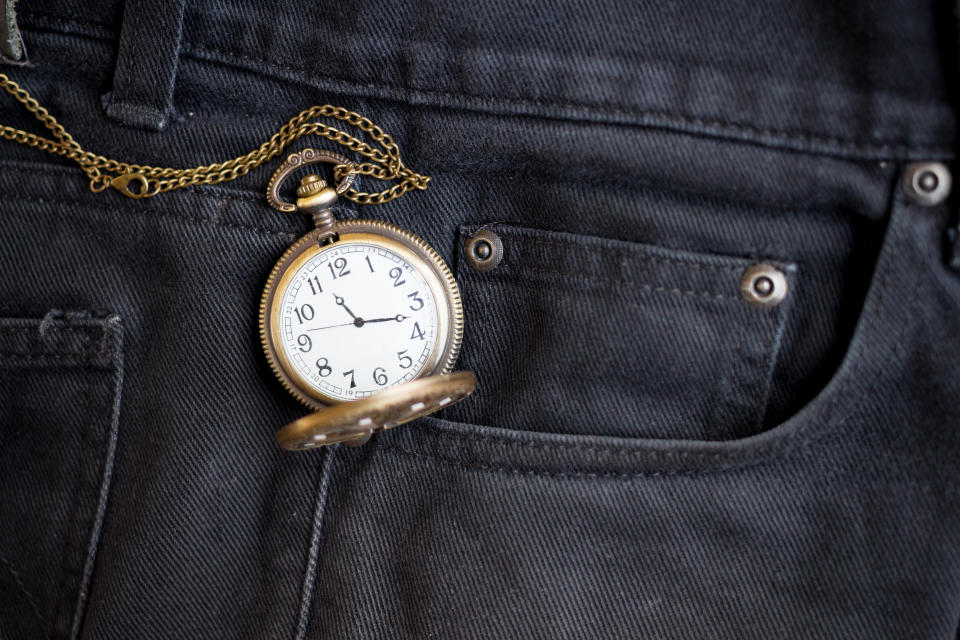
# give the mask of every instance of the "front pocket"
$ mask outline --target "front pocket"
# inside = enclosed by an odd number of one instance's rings
[[[782,328],[790,306],[790,295],[775,308],[759,309],[748,304],[739,293],[743,271],[761,260],[685,252],[620,241],[497,225],[487,227],[502,238],[504,260],[492,271],[478,272],[459,259],[458,277],[464,299],[466,330],[460,367],[476,371],[479,383],[475,397],[446,411],[445,419],[519,430],[672,439],[725,440],[748,436],[761,430]],[[790,289],[797,285],[795,264],[767,260],[786,273]],[[458,246],[478,228],[462,227]]]
[[[105,506],[116,440],[121,378],[121,327],[117,316],[96,317],[91,314],[50,312],[42,319],[0,319],[0,533],[0,604],[0,638],[74,637],[79,630]]]

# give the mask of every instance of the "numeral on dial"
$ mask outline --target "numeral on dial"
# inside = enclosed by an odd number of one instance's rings
[[[407,297],[412,299],[413,303],[408,307],[413,311],[417,311],[423,308],[425,304],[423,299],[419,297],[419,291],[415,291],[412,293],[407,295]]]
[[[415,322],[410,338],[411,339],[419,338],[421,340],[425,340],[425,334],[419,326],[419,322]]]
[[[318,369],[318,372],[321,377],[326,377],[332,373],[332,368],[329,366],[328,359],[323,356],[316,361],[316,365]]]
[[[388,381],[385,368],[380,367],[376,367],[373,372],[373,379],[375,383],[381,386],[385,385]]]
[[[297,339],[300,351],[305,352],[303,353],[309,352],[312,348],[312,341],[310,337],[305,334],[301,334]]]
[[[404,369],[408,369],[412,366],[413,362],[412,358],[406,354],[407,349],[397,352],[399,362],[399,366]]]
[[[344,372],[343,376],[345,377],[349,376],[350,378],[350,388],[352,389],[356,387],[356,385],[354,377],[354,370],[352,369],[345,372]]]
[[[331,263],[329,261],[327,265],[334,279],[345,276],[350,273],[350,270],[345,267],[347,267],[347,263],[346,259],[342,257],[338,257]]]
[[[369,256],[365,256],[365,259],[367,263],[371,273],[374,273],[374,269],[371,261]]]
[[[402,271],[399,267],[395,267],[389,270],[389,276],[394,279],[394,287],[398,287],[406,283],[405,279],[401,279],[402,275]]]
[[[323,291],[317,274],[307,279],[307,282],[313,295],[317,295]]]
[[[309,304],[305,304],[298,308],[294,308],[294,311],[300,325],[305,321],[311,321],[314,317],[314,311],[313,307]]]

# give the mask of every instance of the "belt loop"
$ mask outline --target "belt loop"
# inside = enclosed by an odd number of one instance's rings
[[[104,97],[105,113],[111,118],[129,126],[159,131],[165,128],[173,114],[173,93],[180,46],[185,0],[125,0],[123,17],[112,91]]]

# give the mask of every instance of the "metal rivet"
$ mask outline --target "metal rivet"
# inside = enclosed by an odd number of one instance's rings
[[[767,297],[774,291],[774,285],[771,279],[765,275],[754,280],[753,285],[753,290],[759,297]]]
[[[938,162],[912,163],[907,166],[903,180],[903,188],[908,197],[917,204],[924,206],[933,206],[941,203],[950,195],[952,180],[950,172],[944,164]]]
[[[464,247],[464,256],[468,264],[474,269],[482,272],[494,269],[502,260],[504,251],[502,241],[499,236],[491,231],[484,229],[476,232],[465,240]]]
[[[742,276],[740,285],[743,298],[752,305],[761,308],[768,308],[777,306],[786,298],[788,288],[786,277],[782,271],[767,263],[760,263],[752,266],[745,270]]]

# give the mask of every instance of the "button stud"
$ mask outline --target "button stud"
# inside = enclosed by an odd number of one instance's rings
[[[492,246],[485,240],[480,240],[473,245],[473,254],[476,259],[481,260],[488,260],[492,252]]]
[[[773,292],[774,288],[772,280],[766,276],[762,276],[753,281],[753,292],[760,297],[768,297]]]
[[[786,297],[788,288],[785,274],[774,266],[766,263],[760,263],[752,266],[745,270],[741,279],[741,294],[748,303],[759,308],[771,308],[780,304]]]
[[[488,229],[481,229],[466,239],[464,246],[464,256],[467,262],[473,269],[483,272],[492,270],[502,261],[504,251],[502,241],[498,235]]]
[[[907,196],[915,203],[922,206],[933,206],[941,203],[949,196],[952,184],[952,178],[949,170],[944,164],[937,162],[923,162],[908,165],[904,174],[902,186]]]

